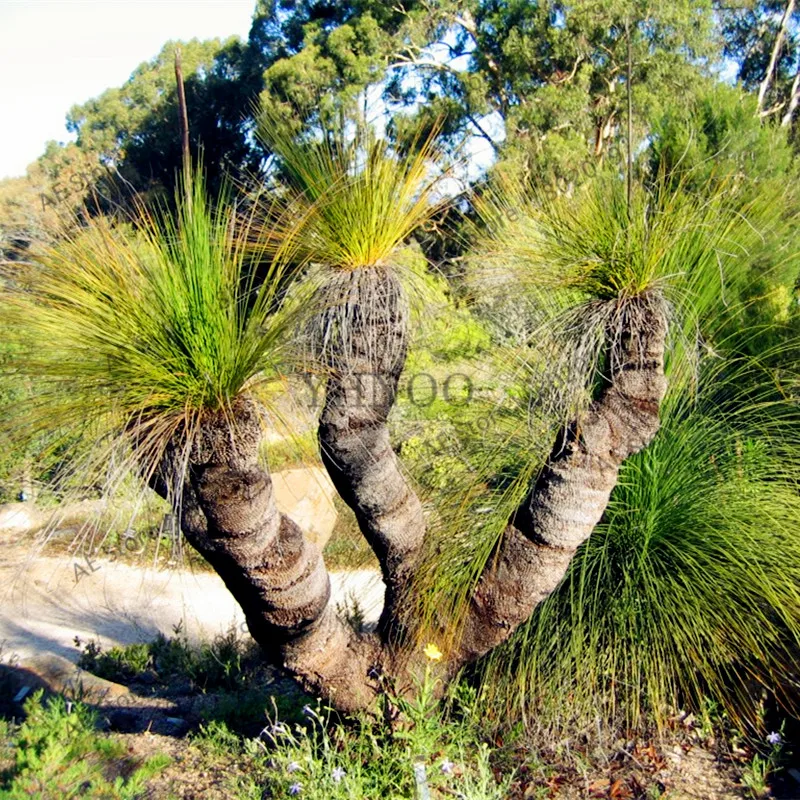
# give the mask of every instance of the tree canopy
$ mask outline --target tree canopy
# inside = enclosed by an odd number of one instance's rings
[[[313,127],[357,108],[376,119],[398,143],[408,145],[435,125],[455,152],[482,165],[500,163],[532,180],[578,180],[582,174],[620,163],[627,136],[627,73],[632,83],[633,149],[645,147],[666,116],[675,116],[677,99],[685,106],[699,103],[719,81],[720,69],[736,71],[742,96],[752,94],[764,125],[794,129],[798,91],[798,10],[794,2],[754,1],[722,6],[711,1],[595,0],[519,2],[415,0],[391,6],[370,1],[310,0],[295,3],[257,0],[247,42],[236,38],[181,43],[192,150],[196,156],[201,148],[209,186],[215,192],[224,173],[240,178],[256,175],[268,164],[269,149],[253,136],[256,103],[299,129]],[[126,83],[68,111],[67,126],[76,136],[75,148],[93,165],[80,182],[62,162],[75,163],[74,148],[51,143],[41,163],[54,184],[70,179],[72,190],[96,188],[108,199],[119,198],[119,191],[157,192],[170,199],[181,157],[173,60],[178,42],[168,42],[155,58],[138,66]],[[481,168],[468,172],[475,180]]]

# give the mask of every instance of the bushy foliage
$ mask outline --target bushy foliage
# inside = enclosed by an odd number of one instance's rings
[[[20,800],[34,796],[44,798],[114,798],[118,800],[133,800],[142,796],[148,780],[166,767],[170,759],[164,755],[157,755],[139,764],[126,757],[126,745],[96,731],[97,718],[95,713],[81,703],[68,701],[58,695],[45,701],[40,690],[25,702],[26,719],[12,734],[11,743],[15,750],[15,764],[0,776],[0,788],[7,800]]]
[[[303,723],[290,725],[276,718],[262,731],[263,754],[269,757],[269,768],[265,771],[267,791],[280,798],[300,795],[317,800],[376,797],[401,798],[422,794],[435,798],[456,794],[466,800],[499,800],[508,796],[514,770],[499,776],[491,766],[492,748],[479,740],[479,731],[469,705],[475,694],[465,687],[452,697],[450,713],[444,712],[433,697],[437,679],[434,667],[429,666],[412,700],[396,698],[387,687],[383,699],[394,706],[399,702],[402,715],[391,727],[370,717],[362,717],[349,724],[336,720],[324,708],[305,706]]]
[[[793,532],[800,525],[798,419],[792,399],[794,380],[785,375],[777,392],[765,391],[769,378],[756,363],[746,362],[707,365],[697,399],[683,397],[664,408],[661,430],[652,445],[623,464],[618,484],[598,528],[577,553],[561,586],[537,610],[531,620],[485,664],[484,689],[497,702],[515,702],[535,726],[583,724],[597,715],[639,726],[646,718],[661,723],[684,706],[699,709],[706,699],[719,703],[736,720],[756,724],[764,690],[775,693],[789,708],[798,708],[800,686],[790,678],[800,645],[800,550]]]
[[[671,180],[701,189],[711,178],[756,184],[771,179],[791,179],[796,167],[786,129],[763,124],[756,113],[756,99],[736,87],[712,83],[687,103],[682,101],[666,107],[661,117],[654,121],[651,144],[647,153],[649,160],[648,168],[651,176],[667,175]],[[744,185],[745,192],[751,188]]]
[[[224,195],[212,206],[200,175],[187,175],[175,217],[164,210],[151,214],[142,208],[131,225],[101,219],[48,247],[7,283],[2,294],[4,316],[14,337],[8,368],[36,383],[36,395],[25,404],[6,408],[6,423],[22,441],[57,428],[65,438],[81,431],[94,443],[94,462],[103,464],[114,450],[133,445],[146,474],[178,430],[190,441],[201,415],[227,408],[246,385],[250,388],[272,373],[286,349],[291,313],[279,313],[281,280],[267,255],[271,245],[268,232],[254,233],[252,214],[242,216]]]
[[[173,637],[167,637],[160,633],[153,641],[112,647],[105,652],[94,640],[84,643],[76,638],[76,646],[82,650],[77,665],[107,680],[127,682],[145,677],[149,680],[166,685],[174,679],[190,681],[192,685],[204,691],[240,688],[253,673],[259,660],[234,629],[216,637],[209,643],[193,646],[179,630]]]

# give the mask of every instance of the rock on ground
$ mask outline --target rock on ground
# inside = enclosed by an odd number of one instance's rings
[[[327,472],[318,467],[305,467],[273,473],[272,477],[277,507],[299,525],[306,535],[322,549],[332,534],[337,518],[337,511],[334,503],[335,489]]]

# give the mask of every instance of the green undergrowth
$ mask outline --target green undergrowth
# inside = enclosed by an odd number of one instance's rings
[[[379,569],[379,564],[372,550],[360,530],[355,514],[343,501],[337,493],[333,500],[337,513],[337,519],[330,538],[326,544],[323,553],[326,565],[329,570],[340,571],[367,568]]]
[[[705,697],[718,703],[738,722],[756,727],[763,692],[773,695],[790,711],[800,707],[794,666],[800,649],[800,551],[794,534],[800,521],[797,481],[798,450],[796,405],[789,397],[793,377],[784,373],[779,390],[765,388],[761,368],[746,360],[712,367],[701,378],[697,398],[665,404],[661,430],[649,447],[626,461],[601,523],[573,560],[563,582],[506,644],[487,659],[484,676],[486,696],[530,720],[531,725],[558,728],[585,724],[595,718],[617,719],[634,728],[652,721],[660,723],[678,707],[697,709]]]
[[[300,716],[300,710],[309,698],[290,681],[281,677],[275,670],[266,664],[257,645],[234,626],[209,642],[193,643],[188,640],[180,626],[176,626],[174,635],[169,637],[159,633],[151,642],[127,644],[103,650],[96,641],[83,642],[77,636],[74,643],[81,651],[78,666],[102,678],[132,686],[139,690],[166,696],[199,694],[207,697],[199,713],[203,719],[223,722],[236,731],[253,733],[263,727],[266,707],[271,703],[277,703],[282,715],[290,719]]]
[[[0,737],[8,748],[14,751],[12,763],[0,773],[0,796],[9,800],[34,797],[44,800],[65,800],[69,798],[107,798],[117,800],[131,800],[145,796],[148,780],[166,768],[170,761],[169,756],[158,754],[145,760],[130,758],[123,743],[99,732],[97,728],[97,714],[82,703],[68,701],[58,695],[45,701],[40,690],[26,701],[24,708],[26,717],[19,726],[2,722]]]
[[[147,675],[148,681],[168,685],[178,679],[190,682],[193,688],[203,691],[234,688],[243,686],[254,679],[261,668],[262,662],[254,643],[245,641],[236,628],[231,628],[226,634],[215,637],[210,643],[192,644],[182,632],[181,626],[175,626],[175,634],[169,638],[160,633],[150,642],[115,646],[104,652],[96,641],[82,642],[77,636],[74,643],[82,651],[77,665],[100,677],[113,681],[130,682]]]
[[[464,684],[453,687],[443,704],[433,696],[438,680],[438,664],[432,661],[412,700],[397,696],[387,683],[379,700],[382,712],[374,716],[365,714],[346,719],[284,683],[275,682],[255,649],[233,630],[207,644],[191,645],[180,632],[170,638],[159,636],[151,642],[102,650],[95,642],[83,643],[79,666],[106,678],[141,687],[146,677],[149,686],[168,696],[177,686],[189,682],[193,693],[206,695],[209,711],[187,742],[206,770],[222,770],[222,764],[235,762],[241,766],[228,779],[225,797],[248,798],[301,796],[329,800],[337,798],[385,798],[389,800],[417,797],[418,786],[427,786],[432,798],[459,796],[471,800],[505,800],[517,770],[546,779],[544,767],[535,759],[509,759],[481,734],[481,718],[476,709],[476,691]]]
[[[247,756],[255,768],[237,779],[230,795],[249,800],[300,796],[314,800],[384,798],[388,800],[417,797],[443,798],[456,796],[468,800],[504,800],[509,797],[517,766],[502,763],[497,749],[482,739],[478,728],[463,701],[475,698],[466,688],[453,697],[447,712],[431,696],[434,680],[429,672],[415,699],[409,703],[387,695],[383,699],[403,715],[392,720],[363,716],[345,721],[319,705],[303,708],[303,720],[290,725],[275,714],[258,737],[249,739],[237,737],[225,724],[214,722],[201,728],[193,742],[211,757],[224,758]],[[529,797],[544,796],[531,793]]]
[[[538,736],[482,700],[479,689],[462,680],[449,686],[442,701],[434,698],[441,671],[435,647],[426,671],[410,696],[399,697],[391,683],[384,681],[376,714],[343,718],[313,699],[266,678],[255,666],[255,655],[239,636],[228,635],[205,645],[191,645],[181,635],[104,651],[86,645],[81,664],[115,680],[125,679],[136,693],[148,687],[173,698],[188,681],[191,693],[207,702],[208,712],[192,722],[189,734],[169,747],[172,763],[157,740],[148,744],[148,734],[120,736],[98,730],[99,714],[80,702],[37,695],[27,701],[23,723],[0,720],[0,797],[89,797],[118,799],[209,796],[248,800],[300,797],[315,800],[410,800],[414,798],[477,800],[526,800],[578,795],[590,785],[600,798],[616,785],[618,797],[645,798],[667,797],[680,780],[677,769],[665,771],[662,746],[702,747],[717,754],[729,781],[737,780],[747,797],[761,797],[768,786],[780,786],[793,759],[792,734],[775,709],[762,710],[768,736],[746,737],[721,705],[705,699],[698,714],[676,716],[657,745],[645,736],[633,739],[608,729],[587,732],[575,726],[558,739]],[[184,793],[171,793],[179,782]]]
[[[274,440],[268,440],[262,446],[262,453],[271,471],[273,472],[307,466],[320,466],[316,429],[312,428],[301,433],[290,432],[286,435]]]

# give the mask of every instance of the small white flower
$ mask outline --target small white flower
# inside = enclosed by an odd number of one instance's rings
[[[260,736],[268,736],[271,738],[275,736],[284,735],[288,733],[288,728],[283,722],[279,722],[274,724],[267,726],[260,732]]]
[[[442,773],[448,775],[452,774],[454,767],[453,762],[448,759],[444,759],[440,765],[440,769]]]
[[[295,761],[291,761],[287,766],[287,772],[292,773],[301,770],[301,765]]]
[[[345,770],[342,767],[338,766],[333,769],[331,774],[332,778],[335,783],[339,783],[343,779],[346,774]]]
[[[776,732],[770,732],[766,738],[766,741],[770,744],[774,746],[779,746],[782,742],[782,738],[780,733]]]

